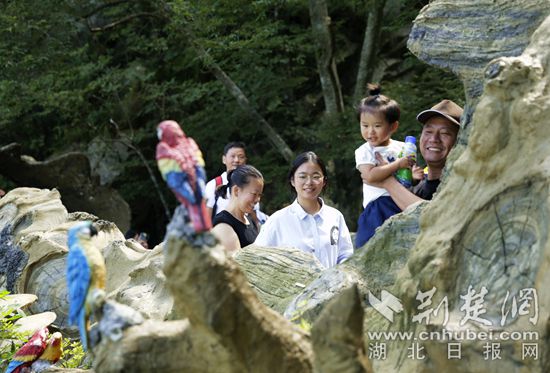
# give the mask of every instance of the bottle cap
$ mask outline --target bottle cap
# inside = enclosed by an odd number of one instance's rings
[[[416,138],[413,136],[406,136],[405,141],[406,142],[416,144]]]

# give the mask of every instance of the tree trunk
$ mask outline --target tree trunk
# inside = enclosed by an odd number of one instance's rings
[[[314,37],[316,41],[316,52],[318,69],[325,103],[325,109],[328,114],[332,114],[342,112],[344,107],[342,94],[336,64],[334,57],[334,48],[332,36],[330,29],[331,18],[328,15],[327,5],[325,0],[309,0],[309,7],[310,16]]]
[[[256,122],[272,144],[277,149],[287,162],[291,162],[294,158],[294,153],[284,140],[250,103],[246,96],[232,80],[212,58],[204,48],[197,41],[194,35],[190,29],[186,26],[185,32],[191,45],[196,52],[203,63],[224,86],[237,101],[240,107],[246,111]]]
[[[378,46],[383,16],[383,11],[385,6],[386,0],[374,0],[371,8],[369,12],[361,54],[353,99],[353,103],[357,104],[361,98],[365,96],[367,83],[372,79],[376,63],[375,62],[375,57],[378,51]]]

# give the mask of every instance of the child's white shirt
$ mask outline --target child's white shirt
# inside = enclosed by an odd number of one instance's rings
[[[378,162],[376,160],[375,153],[380,153],[385,160],[389,162],[396,160],[404,145],[404,142],[394,140],[390,139],[390,143],[386,146],[372,147],[367,141],[365,143],[355,150],[356,167],[359,168],[360,165],[367,164],[378,166]],[[366,207],[368,203],[382,196],[389,196],[389,193],[384,188],[380,188],[363,183],[363,207]]]

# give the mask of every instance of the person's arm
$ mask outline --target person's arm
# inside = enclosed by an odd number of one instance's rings
[[[390,176],[383,180],[382,181],[373,183],[373,187],[374,186],[386,189],[390,195],[392,199],[402,211],[411,205],[415,203],[424,200],[411,192],[406,188],[395,178]],[[381,165],[388,164],[378,152],[376,155],[376,159]]]
[[[212,214],[213,208],[207,207],[206,208],[208,216],[212,216]]]
[[[229,253],[241,249],[240,242],[237,235],[231,226],[225,223],[219,223],[212,228],[211,232],[220,242]]]
[[[344,218],[343,215],[340,217],[339,232],[340,236],[338,240],[339,251],[337,261],[338,264],[343,262],[347,260],[353,253],[353,245],[350,233]]]
[[[402,211],[411,205],[417,202],[424,200],[411,192],[401,184],[398,180],[393,177],[389,177],[381,182],[375,183],[374,186],[386,189],[390,195],[392,199]]]
[[[263,226],[255,240],[254,244],[258,246],[269,247],[276,247],[279,243],[275,238],[275,232],[277,229],[277,218],[269,218]]]
[[[364,183],[371,184],[376,182],[380,182],[387,178],[391,176],[398,170],[402,168],[412,167],[412,160],[406,157],[402,157],[390,163],[381,164],[377,166],[370,164],[362,164],[357,167],[361,174],[361,177]]]
[[[208,216],[212,216],[213,207],[215,202],[215,179],[212,179],[206,184],[205,189],[205,194],[204,196],[206,200],[206,207],[208,215]]]

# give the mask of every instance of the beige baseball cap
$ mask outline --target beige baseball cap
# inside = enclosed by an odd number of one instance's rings
[[[463,113],[463,109],[451,100],[445,99],[434,106],[430,109],[423,111],[417,115],[417,119],[420,123],[425,124],[427,120],[434,116],[439,115],[444,117],[448,119],[453,123],[460,126],[461,117]]]

